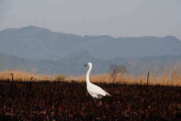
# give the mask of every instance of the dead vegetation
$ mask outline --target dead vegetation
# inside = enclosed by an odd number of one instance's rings
[[[114,84],[96,83],[111,93],[112,97],[105,97],[101,100],[95,100],[88,94],[86,90],[85,83],[71,82],[50,82],[46,81],[42,82],[19,82],[15,81],[11,82],[1,80],[0,83],[0,121],[66,121],[181,121],[181,87],[166,86],[134,85],[118,84]]]
[[[4,80],[15,81],[38,81],[45,80],[50,81],[54,80],[54,76],[48,75],[39,74],[27,72],[25,72],[17,70],[10,70],[6,71],[0,72],[0,80]]]
[[[147,73],[143,74],[145,75],[133,76],[135,75],[125,74],[118,74],[114,80],[113,82],[112,79],[113,81],[112,76],[113,75],[107,74],[94,75],[91,77],[91,81],[94,82],[98,82],[111,83],[115,83],[132,84],[151,85],[168,85],[177,86],[181,86],[181,75],[175,74],[173,74],[171,78],[170,78],[169,74],[165,73],[164,74],[159,76],[153,75],[150,73],[149,72],[149,77],[147,77]],[[71,76],[73,77],[68,77],[69,80],[73,80],[81,82],[85,80],[85,78],[84,76],[80,76],[74,77],[76,76]]]
[[[156,74],[149,73],[149,78],[146,72],[144,74],[136,76],[132,75],[128,73],[117,73],[115,77],[115,74],[113,77],[112,73],[101,74],[97,75],[92,75],[91,77],[91,81],[94,82],[114,83],[131,84],[136,84],[147,85],[147,83],[150,85],[164,85],[181,86],[181,74],[176,72],[174,72],[170,74],[170,72],[166,72],[161,75],[154,75]],[[84,82],[85,80],[85,76],[67,76],[62,74],[54,75],[46,75],[33,73],[20,71],[16,70],[11,70],[13,71],[6,71],[0,72],[0,80],[19,81],[60,81],[65,81],[69,82],[73,81],[80,82]]]

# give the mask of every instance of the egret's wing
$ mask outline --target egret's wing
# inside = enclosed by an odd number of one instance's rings
[[[99,95],[106,96],[107,95],[111,95],[109,93],[104,90],[100,87],[94,84],[91,85],[91,90],[95,93]]]

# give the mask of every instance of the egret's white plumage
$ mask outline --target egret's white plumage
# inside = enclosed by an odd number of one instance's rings
[[[111,95],[100,87],[90,82],[90,73],[92,69],[92,63],[90,62],[86,65],[89,67],[87,72],[86,75],[86,80],[87,90],[90,95],[94,98],[100,99],[104,96],[111,96]]]

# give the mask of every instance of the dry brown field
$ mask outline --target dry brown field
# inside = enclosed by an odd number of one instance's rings
[[[138,84],[143,85],[147,84],[152,85],[158,85],[177,86],[181,86],[181,74],[175,73],[174,72],[171,76],[169,73],[165,73],[162,75],[155,75],[150,73],[149,78],[147,78],[147,73],[140,75],[137,76],[129,74],[118,74],[114,81],[111,75],[107,73],[108,74],[102,74],[94,75],[94,73],[91,77],[91,81],[94,82],[113,83],[132,84]],[[29,80],[27,81],[64,81],[69,82],[73,81],[80,82],[84,82],[85,80],[85,75],[81,76],[75,76],[67,75],[63,75],[65,78],[61,80],[61,79],[58,80],[57,78],[58,76],[62,76],[62,74],[50,75],[39,74],[35,73],[27,72],[16,70],[10,70],[6,71],[0,72],[0,80],[26,81]]]

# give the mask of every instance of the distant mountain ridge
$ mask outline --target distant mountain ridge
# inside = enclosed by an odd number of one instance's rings
[[[122,37],[116,38],[109,36],[105,35],[95,36],[81,36],[72,34],[68,34],[59,32],[53,32],[47,29],[34,26],[28,26],[21,28],[11,28],[0,31],[0,46],[0,52],[7,54],[29,59],[50,60],[58,60],[64,57],[71,55],[76,52],[87,51],[93,56],[97,58],[104,59],[110,60],[108,59],[119,58],[141,57],[148,56],[154,56],[177,55],[181,55],[181,41],[174,36],[158,37],[151,36],[141,37]]]
[[[163,72],[165,67],[176,64],[177,63],[181,63],[181,41],[174,36],[158,37],[151,36],[141,37],[120,37],[116,38],[109,36],[105,35],[97,36],[82,36],[57,32],[53,32],[47,29],[33,26],[28,26],[21,28],[11,28],[0,31],[0,70],[15,69],[25,70],[30,71],[35,71],[39,73],[52,74],[56,74],[60,73],[65,74],[81,75],[85,73],[86,69],[82,66],[86,63],[90,61],[94,63],[93,73],[102,73],[109,72],[111,64],[121,64],[126,66],[131,73],[138,74],[148,71]]]

